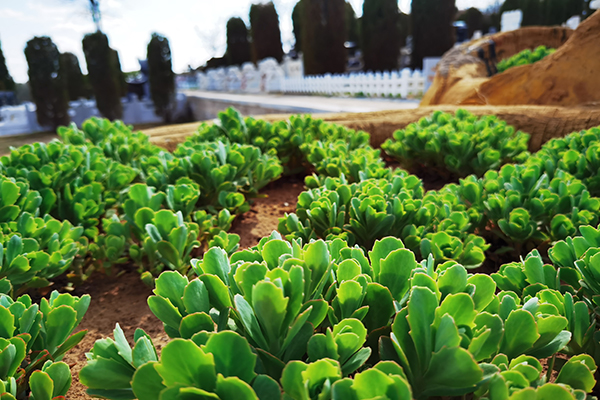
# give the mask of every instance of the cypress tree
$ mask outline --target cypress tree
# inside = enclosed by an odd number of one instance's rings
[[[15,83],[10,74],[7,68],[5,58],[3,54],[1,46],[0,47],[0,91],[15,91]]]
[[[455,42],[455,38],[453,26],[454,16],[456,11],[455,0],[412,0],[412,22],[413,42],[412,65],[412,69],[421,69],[423,65],[423,57],[440,57],[447,51],[452,48]]]
[[[351,3],[345,2],[345,16],[346,38],[345,36],[346,41],[355,43],[356,45],[360,47],[360,40],[359,23]]]
[[[268,57],[273,57],[280,63],[283,58],[283,53],[278,15],[272,2],[265,4],[252,4],[250,8],[250,17],[252,44],[253,59],[256,62]]]
[[[122,76],[118,63],[118,57],[115,51],[109,47],[107,36],[103,32],[98,31],[91,34],[87,34],[83,39],[83,48],[86,60],[90,81],[96,101],[97,107],[101,114],[106,118],[113,120],[122,118],[122,113],[121,94],[123,89]]]
[[[399,10],[397,0],[365,0],[363,4],[362,29],[362,45],[364,65],[365,70],[376,71],[387,71],[397,69],[400,49],[405,39],[401,37]]]
[[[465,11],[461,19],[467,24],[468,30],[468,38],[473,37],[474,32],[478,30],[483,32],[484,28],[484,16],[482,12],[478,9],[473,6]]]
[[[36,105],[36,112],[38,123],[42,126],[49,126],[55,129],[60,125],[66,125],[69,123],[68,106],[68,96],[65,82],[60,73],[60,69],[59,52],[56,46],[49,37],[35,37],[26,43],[25,54],[29,69],[28,71],[31,94]]]
[[[345,27],[344,14],[345,0],[302,0],[302,42],[304,69],[306,75],[313,75],[329,73],[345,73],[347,56],[344,45],[346,32]]]
[[[298,1],[293,9],[292,14],[293,31],[295,39],[294,49],[298,52],[304,51],[302,49],[302,17],[303,13],[302,9],[304,2],[302,0]]]
[[[228,20],[226,28],[227,36],[227,48],[225,56],[229,65],[241,65],[246,62],[251,61],[251,47],[248,38],[248,31],[246,25],[242,19],[236,17]]]
[[[175,75],[172,70],[172,64],[170,46],[167,38],[153,32],[152,37],[147,49],[147,55],[149,70],[149,79],[151,95],[157,115],[163,116],[166,122],[170,122],[175,95]]]
[[[68,96],[70,101],[74,101],[83,98],[89,97],[89,92],[83,75],[81,71],[79,62],[77,57],[72,53],[60,53],[60,72],[66,84]]]

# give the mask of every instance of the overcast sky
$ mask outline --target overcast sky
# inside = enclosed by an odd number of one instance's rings
[[[225,23],[232,16],[242,17],[249,25],[248,14],[250,4],[261,1],[253,0],[100,0],[103,17],[102,29],[108,35],[111,46],[119,52],[123,71],[139,70],[138,59],[145,58],[147,44],[153,31],[160,33],[169,38],[173,59],[173,67],[176,72],[184,72],[189,65],[197,67],[213,56],[221,56],[225,49]],[[17,82],[27,82],[27,66],[23,50],[28,40],[35,36],[49,35],[61,52],[72,52],[78,56],[82,69],[86,72],[81,42],[83,35],[96,30],[86,9],[89,0],[0,0],[0,41],[9,71]],[[291,18],[291,12],[297,0],[274,0],[280,20],[284,50],[289,50],[294,42]],[[457,8],[464,9],[471,7],[486,8],[497,0],[456,0]],[[349,0],[358,15],[362,13],[362,0]],[[410,12],[410,0],[399,0],[399,6],[403,12]]]

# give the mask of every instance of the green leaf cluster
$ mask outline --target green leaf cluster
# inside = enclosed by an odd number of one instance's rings
[[[381,145],[386,153],[397,160],[405,168],[413,170],[417,167],[423,168],[432,174],[439,174],[448,178],[463,177],[473,174],[481,176],[490,170],[497,169],[509,162],[524,162],[529,154],[527,150],[529,135],[516,130],[497,117],[491,115],[478,117],[460,108],[454,115],[438,111],[434,112],[431,116],[422,118],[416,123],[409,124],[405,129],[395,131],[392,139],[388,139]]]
[[[556,49],[551,48],[541,45],[534,49],[535,50],[526,49],[506,59],[501,60],[497,65],[497,70],[499,74],[511,68],[518,66],[532,64],[554,53]]]
[[[69,366],[61,361],[65,354],[82,340],[87,331],[73,333],[81,321],[90,303],[90,295],[85,295],[80,298],[54,291],[49,299],[43,298],[40,304],[34,304],[29,296],[25,295],[13,300],[8,296],[0,294],[0,395],[3,400],[27,399],[26,398],[39,400],[64,398],[71,384],[71,374]]]

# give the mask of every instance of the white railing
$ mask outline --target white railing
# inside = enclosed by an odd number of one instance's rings
[[[310,76],[298,78],[283,78],[280,83],[280,92],[285,93],[336,95],[357,95],[387,97],[400,97],[405,98],[410,95],[418,95],[423,93],[425,81],[421,71],[405,69],[399,72],[395,71],[380,73],[358,73],[335,75]]]
[[[280,65],[273,59],[265,59],[258,63],[258,69],[253,63],[245,63],[241,68],[236,66],[213,69],[197,73],[197,89],[208,91],[213,91],[237,93],[284,93],[338,95],[356,95],[390,97],[405,97],[424,93],[425,79],[420,71],[405,70],[380,73],[355,73],[335,75],[309,76],[303,76],[301,60],[286,60]],[[185,89],[190,89],[189,83],[185,85]],[[179,88],[184,89],[183,85]]]
[[[51,128],[40,126],[37,121],[36,110],[35,104],[30,103],[17,106],[0,107],[0,136],[4,136],[24,134],[51,130]],[[135,96],[130,99],[122,99],[123,112],[123,116],[122,120],[127,124],[161,123],[163,119],[156,115],[152,101],[148,99],[138,100]],[[69,112],[70,120],[80,126],[87,119],[93,116],[101,116],[97,108],[95,100],[82,100],[69,102]],[[176,102],[173,115],[176,119],[179,116],[184,115],[187,111],[187,97],[182,93],[178,93],[176,97]]]

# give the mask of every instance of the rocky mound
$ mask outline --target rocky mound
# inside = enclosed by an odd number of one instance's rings
[[[440,63],[432,86],[424,96],[421,105],[455,104],[462,105],[547,105],[573,106],[592,103],[600,101],[600,79],[597,74],[600,69],[600,12],[596,12],[581,24],[576,31],[560,27],[530,27],[508,32],[503,32],[461,45],[446,53]],[[490,61],[487,66],[482,58],[492,61],[495,52],[495,61],[500,61],[528,48],[533,49],[540,45],[558,49],[555,53],[536,63],[512,68],[503,73],[490,76]]]

